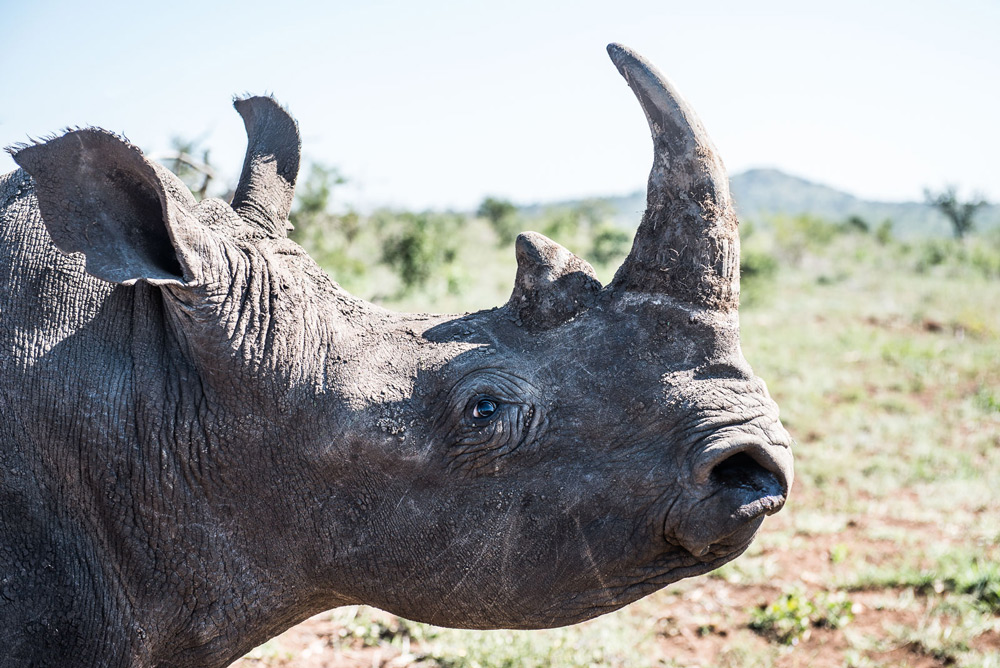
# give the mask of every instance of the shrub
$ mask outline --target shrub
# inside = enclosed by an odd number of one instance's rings
[[[841,594],[834,595],[820,594],[811,600],[800,593],[792,592],[783,594],[776,602],[752,609],[749,627],[768,638],[787,645],[796,645],[801,640],[807,639],[812,627],[842,628],[853,619],[853,603]]]
[[[382,244],[382,259],[400,278],[405,292],[421,287],[434,275],[453,263],[457,254],[457,244],[456,235],[462,219],[459,215],[427,212],[417,214],[409,212],[397,213],[382,212],[378,226],[383,231]]]
[[[521,222],[517,215],[517,207],[508,200],[491,197],[486,197],[479,206],[476,215],[486,219],[490,224],[496,234],[498,245],[507,245],[513,242],[520,230]]]
[[[845,231],[845,227],[816,216],[808,214],[802,214],[794,216],[777,216],[773,220],[774,239],[779,249],[793,262],[799,262],[807,251],[812,252],[819,252],[829,245],[836,237]]]
[[[623,229],[608,223],[603,223],[597,229],[594,235],[589,255],[597,264],[609,264],[624,257],[629,251],[631,240],[631,235]]]
[[[752,248],[742,250],[740,264],[741,292],[741,305],[752,305],[761,302],[765,297],[768,289],[773,283],[779,268],[778,260],[771,254],[763,250]]]

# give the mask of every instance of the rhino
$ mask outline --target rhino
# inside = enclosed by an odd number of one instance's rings
[[[0,180],[0,666],[202,667],[227,665],[260,643],[315,613],[337,606],[367,603],[408,618],[452,627],[531,629],[573,624],[621,607],[682,578],[707,573],[744,552],[766,516],[783,507],[793,478],[790,439],[764,384],[745,361],[739,343],[739,236],[724,168],[696,115],[655,67],[627,48],[613,43],[607,50],[644,110],[655,143],[647,206],[630,252],[608,286],[601,285],[589,263],[538,233],[523,233],[516,240],[517,270],[512,295],[504,306],[461,316],[391,312],[345,292],[287,236],[301,147],[296,121],[270,96],[236,99],[249,138],[245,161],[233,202],[195,199],[177,178],[110,131],[90,127],[9,149],[20,168]]]

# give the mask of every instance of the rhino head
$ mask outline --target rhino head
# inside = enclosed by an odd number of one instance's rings
[[[306,616],[335,605],[365,602],[414,619],[448,626],[538,628],[574,623],[618,608],[681,578],[704,573],[736,557],[747,547],[766,516],[782,508],[792,480],[790,441],[766,388],[744,359],[739,343],[739,237],[724,168],[696,116],[662,75],[629,49],[613,44],[607,50],[644,110],[655,142],[647,208],[630,253],[610,284],[603,287],[588,263],[540,234],[524,233],[516,241],[518,267],[512,297],[501,307],[461,316],[393,313],[349,295],[325,275],[285,233],[300,156],[296,123],[269,97],[236,101],[250,136],[248,153],[234,202],[195,201],[177,179],[118,138],[99,130],[81,130],[16,152],[15,160],[33,176],[44,224],[62,252],[81,253],[89,281],[120,301],[128,285],[128,307],[115,316],[130,321],[129,391],[97,400],[124,403],[138,454],[132,472],[155,466],[155,490],[129,490],[123,510],[132,529],[115,535],[131,566],[115,572],[137,581],[132,601],[170,588],[163,562],[199,582],[191,591],[218,593],[184,604],[206,647],[234,634],[223,623],[240,617],[229,657]],[[181,622],[145,620],[143,629],[175,629]],[[141,554],[157,553],[161,567],[142,566]]]

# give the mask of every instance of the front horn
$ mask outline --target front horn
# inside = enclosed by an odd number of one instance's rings
[[[650,127],[654,145],[654,160],[647,187],[647,206],[630,253],[617,272],[611,285],[617,291],[664,294],[692,305],[726,311],[737,309],[739,300],[739,248],[738,223],[731,204],[726,173],[712,143],[696,115],[664,76],[642,57],[620,44],[609,44],[608,50],[610,57],[640,102]]]

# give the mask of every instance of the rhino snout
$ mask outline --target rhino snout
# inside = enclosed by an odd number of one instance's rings
[[[723,443],[707,448],[693,473],[697,498],[690,516],[682,520],[675,530],[675,540],[695,556],[700,557],[710,553],[720,557],[722,552],[742,551],[753,537],[765,517],[779,511],[785,503],[792,481],[792,459],[788,447],[751,443]]]

